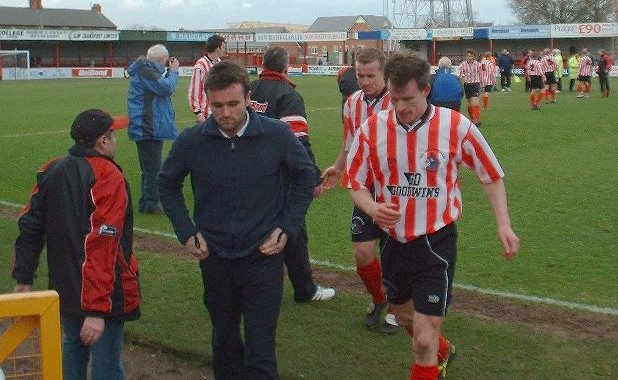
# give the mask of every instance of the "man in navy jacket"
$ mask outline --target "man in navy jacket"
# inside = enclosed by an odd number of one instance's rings
[[[186,246],[189,252],[200,259],[204,288],[204,301],[213,325],[214,370],[216,379],[278,379],[275,349],[275,332],[283,291],[283,250],[287,241],[301,231],[307,209],[312,199],[316,176],[313,164],[304,148],[286,123],[258,115],[250,107],[250,82],[245,69],[229,60],[214,64],[204,84],[212,107],[212,114],[206,121],[184,131],[174,143],[158,177],[159,191],[163,208],[170,219],[180,242]],[[186,175],[190,175],[194,199],[193,220],[189,215],[183,196],[182,187]],[[240,332],[241,319],[244,324],[244,342]]]

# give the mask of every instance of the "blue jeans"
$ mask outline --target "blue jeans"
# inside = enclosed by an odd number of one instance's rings
[[[104,330],[102,336],[94,345],[88,346],[81,343],[79,336],[83,321],[62,318],[63,335],[62,342],[63,380],[87,380],[87,370],[89,359],[92,358],[90,380],[125,380],[124,369],[122,364],[121,357],[124,335],[124,322],[120,321],[106,321]]]
[[[161,168],[163,140],[140,140],[136,142],[141,171],[141,185],[139,202],[138,207],[140,212],[150,212],[160,207],[158,191],[156,183],[156,179]]]

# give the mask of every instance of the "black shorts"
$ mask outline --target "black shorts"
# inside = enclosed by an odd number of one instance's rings
[[[533,89],[543,89],[544,85],[543,80],[541,76],[531,76],[530,79],[530,88]]]
[[[551,85],[551,84],[555,84],[557,83],[556,81],[555,74],[552,70],[552,72],[545,72],[546,82],[546,84]]]
[[[383,239],[387,234],[374,223],[371,217],[355,206],[352,214],[351,229],[351,238],[352,242],[364,242]]]
[[[492,92],[493,86],[494,85],[487,85],[483,87],[483,92]]]
[[[589,76],[585,76],[579,75],[577,79],[578,81],[583,82],[591,83],[591,77]]]
[[[480,89],[480,83],[464,83],[464,90],[466,98],[469,99],[473,97],[479,97]]]
[[[415,310],[423,314],[433,316],[445,316],[451,297],[457,250],[457,232],[455,224],[451,223],[432,234],[422,236],[408,243],[401,243],[389,237],[383,245],[381,258],[383,273],[383,279],[387,298],[390,303],[397,305],[413,300]]]

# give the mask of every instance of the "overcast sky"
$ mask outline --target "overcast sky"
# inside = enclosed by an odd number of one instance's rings
[[[102,7],[102,13],[121,29],[126,29],[137,25],[147,28],[154,26],[166,30],[224,28],[229,23],[235,23],[243,21],[263,21],[310,25],[317,17],[359,15],[383,15],[383,0],[207,0],[53,0],[41,0],[44,8],[90,9],[93,3],[99,3]],[[514,23],[510,10],[506,6],[506,0],[472,0],[472,4],[475,20],[505,25]],[[8,6],[29,7],[29,0],[0,0],[0,6]],[[465,4],[465,0],[455,0],[452,4]]]

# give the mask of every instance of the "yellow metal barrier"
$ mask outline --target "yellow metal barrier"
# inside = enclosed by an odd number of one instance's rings
[[[5,373],[6,380],[13,379],[27,379],[62,380],[61,349],[61,337],[58,294],[54,291],[41,291],[24,293],[0,294],[0,323],[4,322],[4,328],[0,328],[0,363]],[[6,362],[11,362],[11,369],[6,366]]]

